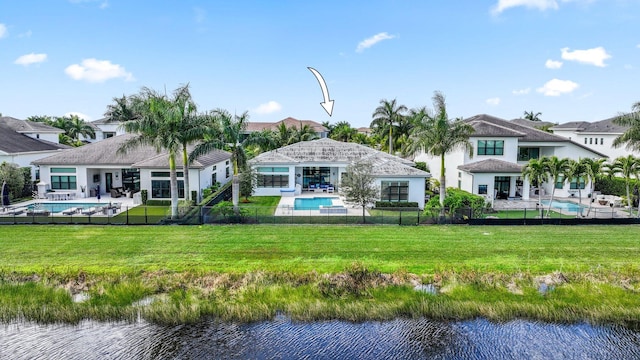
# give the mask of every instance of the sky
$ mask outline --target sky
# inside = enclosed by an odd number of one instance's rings
[[[106,108],[116,97],[135,94],[145,87],[168,93],[187,82],[200,111],[222,108],[234,113],[249,112],[251,121],[274,122],[288,117],[323,122],[347,121],[354,127],[369,126],[374,111],[382,99],[395,99],[409,108],[431,107],[435,90],[445,94],[449,118],[488,114],[509,120],[522,117],[525,111],[541,112],[540,119],[557,123],[603,120],[629,110],[640,97],[640,0],[430,0],[307,1],[291,0],[269,1],[33,0],[0,0],[0,114],[21,119],[36,115],[62,116],[74,113],[89,121],[103,118]],[[324,99],[322,88],[309,67],[316,69],[326,83],[327,92],[334,105],[331,117],[320,104]]]

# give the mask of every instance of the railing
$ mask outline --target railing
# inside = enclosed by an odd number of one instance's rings
[[[81,224],[124,225],[199,224],[331,224],[354,225],[370,224],[377,225],[417,225],[440,224],[503,225],[572,224],[640,224],[636,209],[629,211],[623,208],[583,208],[581,214],[574,211],[553,209],[547,214],[547,209],[537,209],[526,208],[491,211],[484,209],[457,208],[452,212],[450,208],[426,210],[399,208],[367,209],[363,217],[362,208],[350,208],[347,214],[332,213],[320,214],[320,210],[293,210],[269,206],[241,206],[238,214],[231,208],[223,208],[212,206],[181,207],[177,218],[171,219],[169,206],[150,206],[122,207],[118,209],[105,207],[96,212],[85,211],[46,213],[24,210],[13,213],[9,210],[0,211],[0,224]]]

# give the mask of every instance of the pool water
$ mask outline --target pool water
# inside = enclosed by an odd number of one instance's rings
[[[582,209],[586,208],[586,206],[566,201],[560,201],[554,200],[551,204],[552,209],[553,208],[574,212],[578,212]],[[549,206],[549,201],[547,200],[543,200],[542,203],[545,206]]]
[[[336,199],[336,197],[314,197],[312,198],[296,198],[294,204],[294,210],[319,210],[319,206],[332,206],[333,204],[332,199]]]
[[[88,208],[93,207],[109,205],[105,203],[68,203],[70,202],[56,203],[49,202],[47,203],[40,203],[40,208],[48,211],[54,213],[65,211],[67,209],[74,207]],[[26,207],[30,210],[33,210],[35,206],[34,204],[31,204]]]

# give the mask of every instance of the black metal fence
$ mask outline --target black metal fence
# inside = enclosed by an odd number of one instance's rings
[[[581,213],[559,210],[550,212],[527,208],[492,211],[466,208],[426,210],[399,208],[367,209],[364,217],[360,208],[350,208],[345,214],[319,214],[319,210],[302,210],[288,211],[275,207],[241,206],[237,214],[231,207],[205,206],[179,207],[178,217],[172,219],[169,206],[137,206],[117,209],[105,207],[96,212],[86,211],[51,213],[20,211],[0,211],[0,224],[68,224],[155,225],[177,224],[184,225],[215,224],[328,224],[359,225],[363,224],[392,225],[462,224],[479,225],[521,225],[560,224],[572,225],[581,224],[640,224],[640,220],[634,210],[630,211],[619,208],[604,208],[592,209],[587,213],[586,209]]]

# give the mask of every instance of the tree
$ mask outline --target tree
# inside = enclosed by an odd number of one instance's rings
[[[470,157],[473,157],[473,146],[468,139],[474,131],[473,127],[462,120],[463,119],[450,120],[447,113],[445,98],[441,92],[436,91],[432,99],[434,107],[432,111],[425,112],[420,119],[416,119],[415,127],[411,135],[411,146],[409,152],[415,154],[421,151],[433,156],[439,156],[441,161],[440,186],[440,205],[444,210],[444,201],[446,194],[445,163],[445,155],[457,149],[464,149],[468,151]]]
[[[612,144],[614,147],[618,148],[624,145],[627,150],[631,151],[640,152],[640,102],[637,102],[632,105],[632,112],[624,114],[614,119],[613,123],[617,125],[629,127],[623,134],[615,138]]]
[[[548,178],[552,185],[552,192],[547,211],[547,217],[549,217],[552,205],[556,187],[556,184],[561,177],[566,177],[565,173],[566,173],[568,165],[568,159],[566,158],[561,159],[556,156],[552,156],[544,158],[545,168],[548,175]],[[559,183],[564,184],[564,179]]]
[[[131,96],[128,101],[134,115],[131,119],[124,121],[121,126],[128,132],[136,135],[123,143],[118,151],[125,153],[132,149],[145,145],[153,146],[158,153],[165,149],[168,153],[169,158],[171,205],[171,217],[175,219],[178,215],[178,193],[176,163],[176,155],[182,148],[183,141],[180,132],[184,130],[182,124],[183,119],[177,115],[180,102],[178,98],[180,94],[181,87],[175,91],[172,99],[144,86],[139,93]]]
[[[351,164],[347,168],[340,186],[345,197],[348,202],[352,202],[362,207],[362,222],[366,223],[365,208],[379,198],[379,190],[375,184],[375,179],[372,173],[372,163],[362,160]]]
[[[0,190],[5,181],[9,190],[10,199],[20,198],[24,187],[24,176],[22,171],[18,165],[5,162],[0,163]],[[0,197],[0,205],[2,205],[2,200]]]
[[[215,149],[226,150],[231,152],[231,160],[233,164],[232,193],[232,199],[234,210],[239,215],[239,180],[238,178],[239,170],[245,166],[247,159],[245,148],[252,145],[263,146],[269,139],[264,138],[262,132],[253,132],[246,137],[244,133],[246,129],[249,117],[248,112],[238,115],[231,115],[228,111],[221,109],[217,109],[211,113],[213,122],[218,125],[211,126],[209,130],[205,135],[204,140],[196,146],[189,157],[190,161]]]
[[[67,124],[67,129],[65,129],[68,136],[72,139],[76,141],[80,141],[80,136],[89,137],[95,140],[95,133],[93,127],[83,120],[76,115],[71,115]]]
[[[245,166],[240,173],[239,178],[239,190],[240,196],[244,197],[246,203],[248,202],[248,198],[253,195],[257,186],[257,171],[250,166]]]
[[[293,127],[292,136],[292,140],[291,144],[294,143],[313,140],[317,138],[317,135],[314,129],[313,129],[307,124],[303,125],[301,121],[299,127]]]
[[[524,111],[524,119],[526,119],[532,121],[541,121],[540,116],[543,113],[539,112],[535,112],[535,114],[533,111],[527,112],[529,111]]]
[[[639,178],[640,174],[640,159],[636,158],[632,155],[628,155],[627,157],[620,157],[616,158],[609,168],[609,174],[618,175],[622,176],[624,180],[625,184],[627,203],[629,213],[630,218],[632,214],[632,200],[630,190],[630,183],[632,177]]]
[[[372,114],[373,119],[370,126],[372,128],[381,135],[384,131],[388,133],[389,149],[389,154],[393,153],[393,134],[394,125],[400,122],[400,117],[409,109],[404,105],[398,105],[396,99],[389,101],[385,99],[381,99],[379,105]]]
[[[588,174],[587,164],[581,158],[577,161],[570,159],[567,162],[567,166],[565,172],[565,176],[564,181],[570,184],[575,180],[578,190],[579,200],[579,204],[582,204],[581,195],[581,191],[583,188],[582,181],[584,181]],[[580,215],[582,215],[582,207],[580,207]]]
[[[543,216],[542,195],[541,189],[541,185],[548,180],[548,175],[546,169],[546,159],[542,158],[536,159],[532,158],[522,169],[522,174],[524,178],[529,178],[532,184],[536,184],[538,188],[538,200],[537,207],[540,211],[540,218],[544,217]]]
[[[351,127],[349,123],[345,121],[340,121],[342,122],[338,122],[334,125],[330,135],[330,138],[338,141],[347,142],[351,141],[357,133],[357,129]]]
[[[589,217],[592,206],[594,199],[594,192],[596,179],[603,171],[603,166],[606,160],[604,158],[596,159],[584,158],[580,160],[584,164],[586,171],[586,176],[587,180],[590,184],[590,188],[591,200],[589,203],[589,207],[587,213]]]

